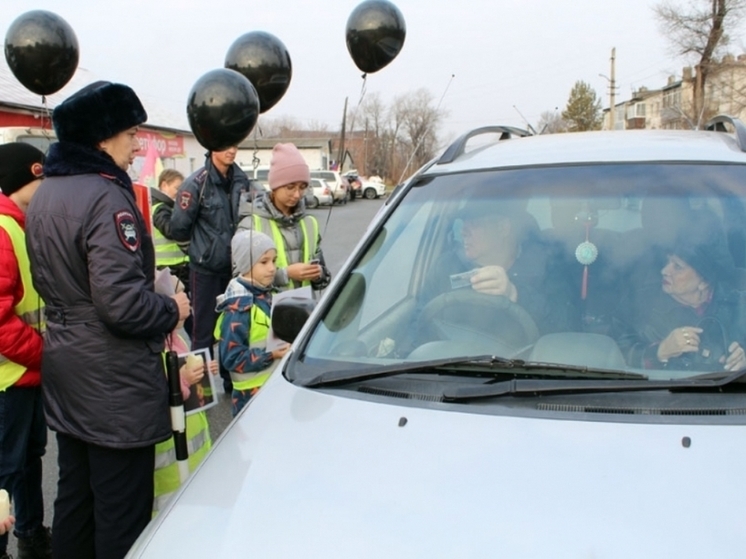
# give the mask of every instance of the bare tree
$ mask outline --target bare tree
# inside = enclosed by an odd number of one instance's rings
[[[364,162],[361,166],[369,174],[376,174],[391,181],[397,181],[407,170],[411,172],[432,158],[438,146],[438,129],[446,113],[435,105],[433,95],[425,88],[398,96],[387,107],[377,93],[371,93],[355,110],[355,128],[352,132],[352,136],[363,140],[349,143],[354,160]]]
[[[401,173],[418,168],[434,157],[437,146],[437,129],[444,115],[444,111],[439,111],[434,105],[433,95],[427,90],[422,88],[399,99],[401,115],[400,145],[407,148],[408,152]]]
[[[438,148],[438,129],[447,112],[435,106],[432,94],[424,88],[396,97],[387,107],[378,93],[371,93],[356,107],[348,109],[345,136],[345,150],[349,151],[360,172],[369,175],[378,175],[390,181],[397,181],[407,169],[411,172],[432,158]],[[330,132],[326,123],[310,122],[305,126],[295,118],[285,116],[270,120],[261,115],[258,126],[262,138],[277,138],[301,136],[307,137],[312,132],[322,135],[339,135],[341,141],[341,132]]]
[[[297,118],[285,116],[274,118],[267,117],[260,115],[257,125],[258,136],[265,138],[280,138],[288,136],[292,136],[294,131],[301,130],[302,126]]]
[[[653,8],[662,32],[670,42],[677,54],[694,58],[696,76],[693,89],[692,112],[688,119],[699,125],[703,118],[705,110],[705,94],[707,81],[717,57],[730,40],[730,36],[743,22],[746,0],[691,0],[686,7],[677,6],[670,0],[666,0]]]
[[[388,127],[387,110],[378,93],[370,93],[358,109],[358,126],[363,127],[363,149],[362,160],[359,156],[354,159],[364,161],[363,168],[366,174],[384,176],[385,171],[388,167],[388,161],[389,151],[387,145],[386,135]]]
[[[545,111],[541,113],[539,120],[537,123],[536,129],[539,134],[545,134],[562,133],[568,131],[568,126],[560,114],[556,111]]]

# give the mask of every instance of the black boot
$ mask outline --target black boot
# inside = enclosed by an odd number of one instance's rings
[[[18,542],[18,559],[51,559],[52,555],[51,544],[51,531],[49,527],[40,526],[29,537],[23,538],[17,538]]]

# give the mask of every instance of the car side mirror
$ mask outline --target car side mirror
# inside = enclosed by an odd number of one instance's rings
[[[272,312],[272,328],[276,336],[285,342],[292,343],[295,339],[309,317],[315,306],[315,300],[306,298],[288,298],[280,301],[273,305]]]

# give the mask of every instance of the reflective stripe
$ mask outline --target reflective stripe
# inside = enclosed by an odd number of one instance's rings
[[[30,271],[30,265],[25,240],[25,233],[19,224],[9,216],[0,215],[0,226],[9,236],[17,262],[23,290],[22,298],[14,307],[15,314],[41,334],[45,331],[44,312],[44,305],[39,295],[34,288]],[[26,367],[11,361],[6,357],[0,355],[0,391],[4,390],[16,383],[26,371]]]
[[[277,257],[276,264],[278,268],[287,268],[289,264],[285,242],[283,235],[276,221],[254,214],[253,218],[254,230],[261,232],[264,229],[269,229],[272,235],[273,240],[277,248]],[[312,216],[304,216],[299,223],[303,239],[301,248],[302,250],[301,262],[308,263],[317,250],[318,230],[318,221]],[[288,288],[292,288],[299,287],[294,280],[289,280]],[[310,286],[311,282],[307,280],[300,283],[300,286]],[[312,233],[309,237],[309,228]]]
[[[197,453],[207,442],[209,436],[209,432],[202,430],[192,437],[188,438],[187,443],[188,452],[190,456]],[[176,463],[176,459],[175,448],[171,447],[163,452],[157,452],[155,458],[155,469],[162,469]]]
[[[180,464],[176,460],[173,437],[168,439],[156,445],[154,480],[154,512],[160,510],[168,499],[181,485],[181,479],[179,473]],[[187,441],[187,445],[189,454],[188,465],[189,472],[193,472],[211,449],[212,443],[209,432],[207,417],[204,410],[187,416],[187,434],[191,436]]]
[[[257,305],[252,305],[251,310],[251,321],[249,331],[249,348],[266,349],[266,340],[269,333],[270,319],[268,315]],[[277,364],[274,360],[270,365],[261,371],[249,373],[239,373],[231,370],[230,374],[234,389],[239,390],[246,390],[262,386],[266,381]],[[214,337],[220,340],[220,329],[225,316],[222,312],[218,318],[214,332]]]
[[[167,238],[153,225],[152,230],[153,241],[157,266],[175,266],[189,262],[189,258],[183,252],[179,247],[178,243],[172,240]],[[160,202],[153,205],[151,211],[151,217],[155,214],[156,209],[164,203]]]
[[[159,511],[164,509],[169,500],[173,495],[176,492],[174,491],[154,497],[153,515],[157,514]]]

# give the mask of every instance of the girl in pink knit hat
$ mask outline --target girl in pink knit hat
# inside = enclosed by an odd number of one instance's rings
[[[295,145],[291,143],[277,143],[273,149],[268,177],[270,191],[258,197],[252,204],[252,213],[241,220],[237,229],[251,229],[265,233],[273,239],[277,248],[275,287],[280,291],[309,285],[316,291],[328,286],[331,276],[326,266],[320,246],[321,240],[317,219],[306,213],[304,196],[310,181],[310,174],[308,165]]]

